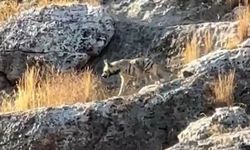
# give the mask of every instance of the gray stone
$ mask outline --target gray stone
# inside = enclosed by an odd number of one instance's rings
[[[227,71],[232,68],[236,68],[236,83],[238,87],[244,82],[246,86],[250,85],[249,77],[247,77],[248,65],[250,50],[247,48],[240,48],[229,51],[227,50],[216,51],[197,60],[183,68],[195,74],[187,78],[182,77],[167,83],[157,83],[155,91],[150,90],[152,86],[149,86],[149,91],[145,88],[143,93],[124,97],[115,97],[103,101],[52,108],[43,108],[30,111],[4,114],[0,115],[0,149],[11,149],[15,148],[20,149],[73,149],[77,150],[84,149],[94,149],[98,150],[105,149],[113,150],[118,149],[124,150],[131,149],[143,149],[148,150],[165,148],[166,146],[174,143],[178,134],[193,120],[199,119],[201,113],[210,111],[209,107],[209,98],[207,95],[207,89],[204,85],[212,83],[220,68]],[[190,149],[194,149],[198,144],[203,149],[207,147],[211,147],[211,142],[201,141],[209,136],[209,125],[216,124],[237,131],[233,140],[238,141],[242,144],[241,137],[236,135],[241,133],[240,127],[244,127],[249,125],[249,119],[242,108],[234,107],[229,111],[225,108],[217,109],[211,120],[207,117],[201,120],[200,123],[193,123],[188,129],[192,129],[192,132],[184,132],[178,137],[183,141],[187,139],[199,140],[191,142],[192,144],[186,144]],[[242,99],[241,95],[235,94],[236,103],[239,99],[248,104],[248,99]],[[246,89],[242,88],[235,88],[235,93],[241,93]],[[220,67],[215,70],[212,69],[212,66]],[[179,144],[177,147],[183,146],[183,144]],[[239,59],[244,61],[238,63]],[[197,124],[197,127],[191,126]],[[247,137],[248,133],[243,135]],[[212,122],[207,124],[206,121]],[[203,133],[199,132],[202,129]]]
[[[96,56],[100,54],[104,47],[108,44],[114,33],[114,28],[112,19],[106,12],[104,8],[100,7],[91,7],[86,5],[76,4],[66,6],[52,6],[41,8],[33,8],[23,12],[15,18],[10,19],[7,23],[0,27],[0,61],[1,59],[0,71],[4,72],[11,81],[18,79],[25,70],[27,59],[26,57],[43,57],[48,64],[52,65],[61,70],[65,71],[73,69],[82,68],[92,56]],[[6,57],[15,58],[15,60],[9,59]]]
[[[250,144],[249,136],[250,130],[250,119],[243,108],[237,107],[226,107],[224,108],[218,108],[212,116],[202,118],[197,121],[190,123],[188,127],[178,135],[179,143],[172,147],[166,150],[178,150],[199,149],[228,149],[226,150],[235,149],[244,149],[244,148],[248,149]]]

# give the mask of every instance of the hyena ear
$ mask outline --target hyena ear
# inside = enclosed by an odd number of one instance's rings
[[[105,60],[104,58],[104,64],[110,66],[111,66],[111,65],[106,58]]]

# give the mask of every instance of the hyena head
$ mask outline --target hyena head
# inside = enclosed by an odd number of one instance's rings
[[[107,78],[113,75],[115,75],[119,73],[120,73],[120,68],[119,68],[116,66],[108,62],[107,59],[104,59],[104,65],[103,72],[101,76],[104,78]]]

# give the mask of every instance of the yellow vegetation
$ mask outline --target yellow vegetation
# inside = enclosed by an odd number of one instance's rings
[[[21,6],[17,2],[17,0],[11,0],[7,1],[2,4],[0,4],[0,23],[5,21],[9,19],[12,15],[13,16],[17,15],[20,11]],[[76,0],[37,0],[36,3],[36,7],[42,7],[47,6],[52,4],[55,5],[65,5],[73,3],[78,3],[78,1]],[[96,6],[100,5],[99,1],[97,0],[82,0],[83,3],[87,3],[93,6]]]
[[[248,0],[245,0],[245,6],[246,4],[245,10],[244,8],[238,16],[238,24],[237,31],[238,31],[237,33],[240,41],[242,41],[247,38],[248,34],[249,21],[250,13],[249,11]]]
[[[215,96],[214,103],[217,106],[224,105],[231,106],[233,104],[234,98],[233,94],[234,90],[234,89],[235,71],[231,71],[227,74],[223,74],[225,75],[220,74],[219,73],[218,78],[215,82],[214,89],[213,87]]]
[[[79,3],[79,1],[77,0],[37,0],[37,2],[36,2],[38,7],[52,5],[50,4],[59,5],[65,5],[73,3]],[[93,5],[91,6],[96,6],[100,5],[99,0],[82,0],[82,3],[87,3]]]
[[[51,5],[49,4],[63,5],[74,2],[76,0],[37,0],[36,2],[38,7],[41,7]]]
[[[233,49],[237,47],[237,45],[241,43],[241,40],[236,36],[229,38],[226,39],[225,48],[231,50],[229,49]]]
[[[245,8],[241,10],[237,17],[238,24],[237,25],[237,31],[236,36],[232,38],[228,38],[225,45],[225,48],[229,49],[233,49],[234,48],[240,43],[248,37],[249,20],[250,15],[249,8],[248,0],[245,0],[244,3],[244,5],[247,7],[243,7]]]
[[[12,0],[11,2],[11,0],[9,1],[4,2],[1,6],[0,4],[0,22],[2,22],[8,20],[8,18],[9,18],[15,14],[17,14],[18,13],[20,8],[17,2]]]
[[[78,102],[87,102],[95,100],[99,100],[104,99],[108,97],[108,92],[104,87],[99,79],[94,75],[92,71],[88,69],[82,73],[51,73],[46,75],[42,81],[39,75],[39,69],[34,69],[36,68],[32,67],[26,71],[17,86],[18,87],[17,91],[16,96],[13,100],[7,98],[2,102],[2,106],[0,108],[0,112],[15,111],[19,111],[46,106],[56,106],[66,104],[72,104]]]
[[[213,41],[212,37],[211,32],[212,31],[208,30],[205,32],[204,43],[204,54],[207,54],[212,50],[213,46]]]
[[[186,64],[192,61],[193,60],[197,59],[199,56],[200,55],[199,52],[198,44],[196,36],[194,35],[191,40],[190,42],[187,42],[185,48],[183,56],[184,54],[184,64]]]

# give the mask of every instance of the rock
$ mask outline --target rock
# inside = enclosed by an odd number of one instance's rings
[[[43,57],[48,64],[55,66],[63,71],[66,71],[72,69],[82,68],[91,57],[99,55],[103,48],[108,44],[114,33],[114,28],[112,19],[106,12],[104,8],[100,7],[91,7],[87,5],[75,4],[65,6],[57,6],[53,5],[48,7],[38,8],[34,8],[21,12],[16,19],[12,19],[0,27],[0,59],[1,63],[0,67],[0,71],[4,72],[10,80],[14,80],[20,77],[20,76],[26,69],[27,57]],[[9,59],[5,58],[14,58],[17,60]]]
[[[98,150],[105,149],[113,150],[118,149],[141,149],[150,150],[154,149],[158,150],[175,143],[177,139],[177,135],[191,122],[198,119],[201,113],[205,113],[211,111],[208,106],[210,105],[209,98],[206,87],[204,85],[212,83],[218,73],[218,69],[223,69],[225,72],[233,68],[236,68],[236,81],[237,87],[234,92],[236,102],[241,101],[247,104],[249,99],[245,99],[241,96],[249,97],[249,93],[244,93],[243,84],[246,88],[250,85],[248,69],[249,69],[250,52],[250,48],[239,48],[232,50],[224,50],[216,51],[197,60],[186,66],[183,70],[188,70],[194,74],[188,78],[181,77],[170,82],[148,86],[149,91],[145,88],[143,93],[133,96],[117,97],[102,101],[83,104],[78,104],[53,108],[42,108],[35,110],[25,112],[2,114],[0,116],[0,149],[46,149],[87,149],[94,149]],[[249,125],[249,119],[242,108],[234,107],[231,109],[222,108],[216,110],[216,114],[210,120],[208,116],[200,121],[202,127],[197,123],[193,126],[187,128],[195,131],[189,132],[183,132],[179,137],[182,141],[189,140],[197,140],[204,139],[210,135],[209,128],[210,124],[218,124],[227,129],[238,130],[239,126],[243,128]],[[210,143],[202,142],[202,148],[211,146]],[[198,145],[185,144],[191,149]],[[237,136],[233,141],[238,141]],[[212,122],[206,125],[206,121]],[[200,130],[205,131],[201,135]],[[154,87],[155,91],[149,90]],[[216,66],[217,69],[211,69]],[[234,121],[236,117],[238,121]]]
[[[151,84],[153,85],[148,85],[143,87],[143,88],[140,89],[140,91],[138,91],[138,94],[142,94],[142,95],[150,92],[154,92],[158,90],[156,89],[159,89],[160,85],[158,84]]]
[[[103,65],[100,59],[107,58],[111,61],[123,58],[132,58],[146,55],[169,67],[181,68],[178,78],[170,82],[158,83],[144,87],[136,94],[123,97],[115,97],[102,101],[51,108],[44,108],[23,112],[0,113],[0,149],[49,149],[100,150],[104,149],[113,150],[141,149],[146,150],[163,149],[177,142],[177,134],[180,142],[169,149],[199,149],[231,147],[233,149],[248,147],[249,143],[249,118],[246,114],[244,109],[237,107],[217,109],[213,116],[203,118],[197,122],[190,123],[200,118],[201,113],[211,112],[214,107],[211,102],[213,98],[211,86],[218,73],[227,73],[235,68],[235,88],[234,93],[235,102],[248,104],[245,111],[249,112],[250,80],[250,49],[245,42],[237,48],[232,50],[224,49],[228,38],[235,37],[237,32],[237,22],[218,22],[229,18],[225,17],[231,9],[225,0],[157,0],[153,1],[139,0],[132,0],[126,1],[122,0],[112,1],[107,0],[102,2],[106,8],[93,8],[84,5],[52,6],[39,9],[32,9],[21,13],[19,17],[6,23],[0,30],[0,59],[1,63],[0,70],[6,78],[12,82],[20,77],[25,69],[25,64],[38,59],[54,65],[61,70],[69,70],[73,68],[82,68],[91,57],[98,55],[105,48],[105,53],[91,63],[96,65],[96,70],[100,71]],[[195,33],[200,48],[204,47],[204,36],[208,31],[212,33],[212,50],[217,50],[206,55],[202,54],[201,58],[183,66],[182,61],[183,46]],[[114,23],[117,31],[114,33]],[[233,135],[229,139],[226,135]],[[219,145],[217,139],[223,143]]]
[[[221,20],[215,15],[223,16],[231,10],[225,1],[219,2],[215,2],[212,0],[205,1],[189,0],[156,0],[152,1],[148,0],[112,1],[107,0],[106,4],[110,13],[114,19],[116,26],[116,33],[101,58],[107,58],[111,60],[118,60],[124,58],[133,58],[141,56],[147,56],[162,55],[163,57],[162,62],[169,57],[175,56],[181,52],[183,47],[179,49],[179,45],[186,41],[185,36],[196,30],[196,24],[208,22],[212,22],[209,24],[215,28],[220,25],[219,24]],[[103,64],[98,59],[92,63],[96,66],[98,72]],[[229,28],[227,23],[222,23],[224,27]],[[221,32],[224,38],[222,29],[217,32]],[[202,28],[207,30],[205,26]],[[226,30],[224,33],[228,33]],[[177,53],[173,52],[177,50]],[[189,26],[185,25],[189,24]]]
[[[166,150],[177,150],[200,149],[243,149],[249,147],[250,143],[249,137],[250,129],[250,117],[246,113],[244,109],[239,107],[226,107],[224,108],[220,108],[216,109],[215,113],[210,117],[206,117],[202,118],[197,121],[190,123],[188,127],[178,135],[179,143],[172,147]]]
[[[152,58],[162,65],[163,65],[175,74],[183,67],[183,53],[185,45],[191,38],[194,35],[196,35],[198,44],[201,50],[201,55],[204,55],[204,40],[206,33],[211,32],[212,50],[216,50],[227,46],[228,41],[233,41],[237,36],[237,22],[231,22],[236,16],[225,19],[224,16],[231,12],[232,9],[237,6],[233,0],[231,5],[228,1],[210,0],[206,1],[194,0],[160,0],[148,1],[150,0],[111,1],[107,0],[106,5],[115,22],[116,31],[112,39],[102,55],[89,63],[95,67],[95,71],[100,75],[102,71],[103,65],[102,59],[109,59],[111,62],[125,58],[132,58],[148,56]],[[119,77],[113,77],[104,81],[109,85],[113,84],[112,87],[119,87]]]

